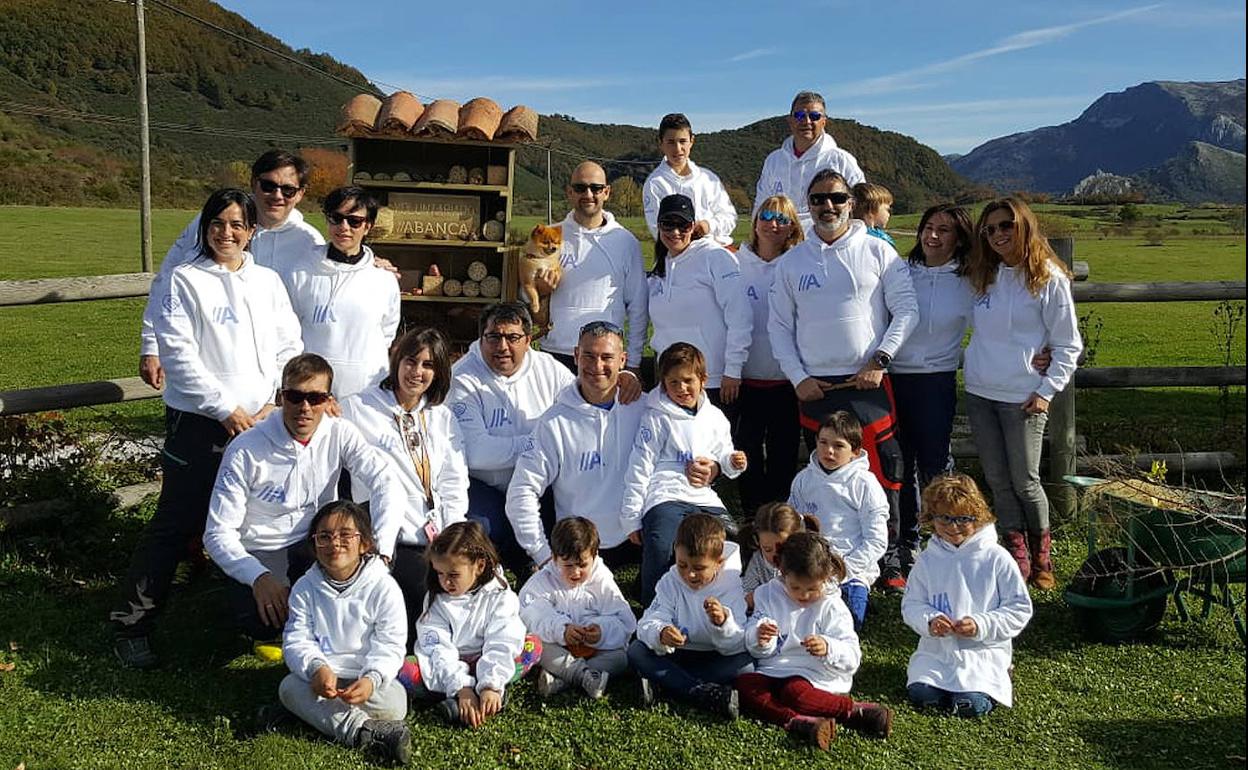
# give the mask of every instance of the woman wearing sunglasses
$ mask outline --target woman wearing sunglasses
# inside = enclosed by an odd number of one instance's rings
[[[154,618],[163,607],[177,564],[191,543],[204,532],[211,494],[226,443],[233,437],[254,426],[272,411],[284,364],[301,351],[299,326],[280,278],[274,271],[256,264],[247,247],[257,225],[256,205],[250,194],[238,189],[222,189],[211,194],[200,213],[197,257],[175,268],[156,303],[160,309],[154,319],[161,367],[165,373],[166,434],[162,458],[163,482],[158,506],[133,555],[120,604],[110,615],[117,634],[115,650],[124,665],[142,668],[158,663],[147,642]]]
[[[425,593],[425,550],[436,534],[455,522],[464,521],[468,508],[468,475],[463,443],[456,419],[445,402],[451,383],[451,365],[447,340],[439,330],[420,327],[403,333],[390,350],[387,376],[344,401],[343,416],[358,428],[367,441],[383,453],[399,476],[407,498],[406,511],[395,548],[392,572],[402,591],[410,620],[407,646],[410,650],[415,620],[422,613]],[[352,496],[357,503],[369,500],[369,489],[353,481]]]
[[[708,396],[717,407],[736,402],[742,369],[750,346],[753,318],[741,282],[741,270],[736,256],[710,238],[694,239],[695,211],[691,199],[681,194],[672,194],[661,200],[657,217],[659,234],[655,247],[655,264],[648,277],[650,319],[653,325],[651,348],[661,352],[676,342],[686,342],[698,348],[706,358],[707,378],[705,386]]]
[[[347,186],[332,190],[324,200],[323,211],[328,227],[329,243],[315,247],[308,253],[291,255],[275,265],[288,289],[291,302],[300,323],[305,350],[319,354],[329,361],[334,371],[334,396],[341,401],[380,379],[387,372],[387,351],[393,341],[400,317],[400,298],[397,280],[386,270],[377,268],[375,256],[364,240],[375,222],[379,206],[377,200],[365,189]]]
[[[738,482],[742,506],[748,517],[761,505],[767,502],[786,499],[796,470],[800,425],[794,418],[798,407],[795,391],[772,353],[767,327],[769,315],[769,295],[776,268],[785,252],[804,239],[793,202],[784,195],[765,198],[754,215],[751,239],[738,248],[737,258],[741,266],[743,289],[753,314],[752,339],[742,373],[737,419],[734,423],[733,444],[747,453],[748,465]]]
[[[1082,346],[1067,267],[1057,258],[1040,231],[1035,216],[1025,202],[1012,197],[989,202],[979,217],[969,273],[975,296],[972,323],[974,330],[965,358],[966,412],[1008,550],[1032,585],[1045,591],[1055,587],[1050,547],[1048,502],[1038,474],[1044,431],[1051,399],[1071,382]],[[1031,359],[1047,345],[1051,350],[1051,360],[1043,374],[1035,370]]]

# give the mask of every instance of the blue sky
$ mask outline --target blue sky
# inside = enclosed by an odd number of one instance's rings
[[[787,110],[792,93],[808,88],[825,94],[830,114],[910,135],[944,153],[965,152],[990,138],[1071,120],[1100,95],[1151,80],[1227,80],[1245,77],[1245,4],[1210,0],[1154,2],[893,2],[853,3],[840,0],[806,0],[768,5],[727,1],[474,3],[391,0],[348,3],[335,0],[217,0],[292,46],[326,52],[357,68],[388,91],[398,86],[428,98],[490,96],[505,107],[522,102],[544,113],[565,113],[584,121],[654,126],[666,112],[685,112],[698,132],[737,127]]]

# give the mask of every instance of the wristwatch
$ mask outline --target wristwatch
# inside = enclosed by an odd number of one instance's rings
[[[877,350],[872,357],[872,361],[882,370],[886,370],[890,364],[893,356],[882,350]]]

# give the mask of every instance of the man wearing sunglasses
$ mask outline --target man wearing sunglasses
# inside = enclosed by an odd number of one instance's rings
[[[785,140],[781,147],[767,156],[758,180],[754,202],[755,210],[769,196],[783,194],[792,199],[796,205],[803,230],[807,232],[813,223],[806,196],[811,181],[819,170],[830,169],[839,173],[851,187],[866,180],[853,155],[838,146],[832,136],[826,133],[827,116],[824,98],[820,94],[804,90],[794,97],[787,119],[791,136]]]
[[[918,320],[918,307],[907,265],[887,242],[867,234],[864,223],[852,218],[853,198],[846,178],[826,168],[816,173],[805,196],[814,219],[813,236],[793,247],[777,267],[770,295],[769,336],[776,361],[797,391],[803,428],[815,432],[825,417],[839,409],[853,413],[863,425],[863,446],[889,501],[889,545],[881,565],[881,585],[892,592],[904,589],[897,544],[900,524],[900,494],[903,460],[895,434],[896,414],[886,368]]]
[[[587,160],[576,167],[565,190],[571,210],[562,223],[561,279],[549,299],[552,328],[542,342],[542,347],[575,373],[576,361],[573,355],[579,329],[590,321],[603,320],[623,328],[626,322],[630,331],[627,346],[628,358],[635,370],[641,360],[648,320],[647,311],[648,293],[640,245],[636,238],[603,208],[611,193],[603,167]]]
[[[258,157],[251,167],[251,191],[256,200],[258,226],[247,247],[257,264],[276,269],[279,258],[285,255],[303,255],[326,242],[318,230],[307,222],[296,207],[303,198],[309,169],[307,162],[300,157],[280,149],[273,149]],[[154,321],[160,311],[159,300],[167,294],[167,286],[174,268],[192,260],[198,253],[199,216],[195,216],[168,251],[152,284],[142,322],[139,374],[145,383],[158,390],[164,385],[164,374],[159,362]]]
[[[257,644],[257,652],[264,655],[280,634],[287,618],[289,587],[312,563],[308,525],[319,508],[337,499],[339,471],[345,468],[356,482],[368,487],[377,550],[387,562],[393,555],[407,497],[388,460],[348,421],[327,415],[334,374],[328,362],[317,354],[305,353],[291,359],[284,368],[277,400],[279,407],[253,429],[243,432],[227,446],[214,487],[203,543],[211,559],[232,579],[226,594],[239,627]]]

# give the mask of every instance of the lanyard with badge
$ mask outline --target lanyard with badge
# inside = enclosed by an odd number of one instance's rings
[[[410,412],[395,415],[405,446],[413,463],[418,477],[424,489],[427,510],[433,511],[434,503],[431,479],[431,468],[428,450],[427,425],[425,413],[422,409],[419,413],[420,429],[416,429],[416,420]],[[439,531],[431,519],[424,526],[424,531],[429,542],[433,541]]]

